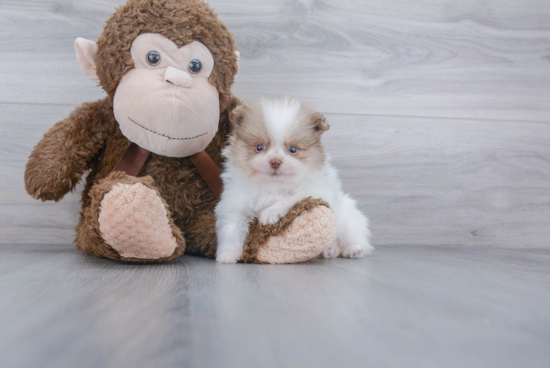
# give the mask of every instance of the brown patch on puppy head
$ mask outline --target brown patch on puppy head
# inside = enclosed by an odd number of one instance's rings
[[[307,104],[301,103],[297,117],[296,124],[289,131],[285,140],[285,145],[288,147],[294,146],[298,149],[297,153],[291,156],[302,161],[308,166],[316,169],[321,168],[326,160],[326,156],[321,141],[322,134],[330,128],[323,115]]]
[[[268,147],[271,143],[271,139],[262,110],[261,105],[259,101],[248,101],[243,104],[236,107],[229,115],[232,126],[232,130],[229,139],[229,145],[227,149],[228,158],[237,165],[246,171],[249,171],[248,161],[259,154],[255,148],[260,144]]]
[[[205,3],[199,0],[129,0],[126,4],[118,8],[108,21],[102,34],[98,39],[97,72],[101,85],[112,100],[122,77],[130,70],[134,68],[134,64],[130,52],[132,44],[136,37],[145,33],[154,33],[159,34],[171,40],[180,48],[194,41],[198,41],[204,44],[214,56],[215,66],[208,80],[217,87],[220,93],[220,108],[222,112],[230,100],[231,94],[230,89],[238,69],[233,36],[222,22],[218,20],[216,13]]]
[[[270,140],[269,134],[264,116],[259,101],[250,101],[236,107],[229,115],[233,128],[232,136],[236,136],[251,145],[263,144],[267,146]]]
[[[323,115],[307,104],[301,103],[297,119],[298,123],[296,126],[295,130],[290,133],[293,134],[299,134],[301,133],[308,136],[312,140],[316,141],[316,142],[320,141],[322,134],[327,131],[330,127]]]
[[[270,170],[270,160],[275,159],[281,161],[281,173],[297,176],[310,170],[320,169],[326,161],[326,156],[321,141],[321,136],[329,127],[323,116],[311,107],[294,100],[286,98],[280,98],[269,100],[249,101],[229,113],[233,128],[229,141],[229,145],[226,151],[228,158],[247,173],[260,172],[265,173]],[[258,152],[256,148],[260,143],[266,147],[264,151]],[[291,147],[297,147],[295,154],[290,152]]]

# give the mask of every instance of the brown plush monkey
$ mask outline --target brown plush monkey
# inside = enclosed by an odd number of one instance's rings
[[[97,43],[83,39],[76,39],[77,58],[86,74],[99,82],[108,95],[105,99],[82,105],[48,131],[31,154],[25,171],[25,182],[28,193],[37,199],[58,201],[78,183],[84,173],[88,172],[82,198],[82,209],[75,242],[77,249],[94,256],[133,262],[168,261],[184,253],[214,257],[216,249],[215,220],[213,210],[218,200],[204,179],[208,177],[190,158],[206,152],[217,166],[221,167],[221,152],[230,129],[229,113],[240,101],[231,95],[230,89],[238,70],[238,56],[232,35],[209,7],[200,0],[130,0],[112,15]],[[334,215],[323,201],[306,199],[294,206],[285,218],[273,226],[261,226],[252,222],[245,248],[244,262],[285,263],[306,261],[318,255],[334,236],[336,227]],[[118,169],[124,165],[136,170],[130,175],[132,169]]]

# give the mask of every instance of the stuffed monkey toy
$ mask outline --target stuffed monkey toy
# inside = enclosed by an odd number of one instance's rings
[[[229,114],[240,102],[230,90],[238,70],[238,56],[232,35],[208,5],[199,0],[130,0],[111,16],[97,42],[78,38],[75,43],[77,58],[84,72],[99,83],[108,95],[104,99],[79,106],[66,119],[55,124],[35,147],[26,166],[25,183],[27,192],[36,199],[59,201],[87,174],[82,197],[82,209],[75,239],[76,248],[92,256],[128,262],[165,262],[185,253],[215,257],[216,241],[214,209],[221,189],[219,174],[222,166],[221,152],[231,128]],[[253,263],[290,263],[306,261],[320,254],[336,234],[336,218],[325,202],[309,198],[296,204],[282,220],[271,226],[260,226],[257,220],[252,221],[242,261]]]

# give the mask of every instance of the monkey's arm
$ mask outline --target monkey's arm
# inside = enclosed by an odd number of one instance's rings
[[[81,178],[82,174],[88,169],[91,161],[104,145],[109,131],[106,126],[103,112],[107,107],[108,100],[104,99],[94,102],[84,104],[77,108],[65,119],[57,123],[46,133],[41,141],[36,146],[30,156],[26,166],[25,177],[25,184],[27,192],[33,197],[42,201],[51,200],[57,201],[74,188]]]

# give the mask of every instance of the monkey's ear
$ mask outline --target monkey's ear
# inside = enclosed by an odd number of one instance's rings
[[[77,61],[79,62],[81,68],[87,76],[93,80],[98,80],[97,72],[96,67],[96,58],[98,49],[97,44],[93,41],[88,40],[83,38],[77,38],[75,41],[75,48]]]
[[[330,127],[325,118],[321,113],[314,113],[312,117],[312,124],[314,128],[314,129],[317,133],[321,134],[328,130],[329,130]]]
[[[244,115],[246,108],[244,105],[239,105],[230,112],[229,115],[230,121],[233,126],[238,126],[242,123],[244,116]]]
[[[237,71],[235,75],[235,77],[239,74],[240,64],[240,52],[236,50],[235,52],[234,50],[234,52],[237,57]]]

